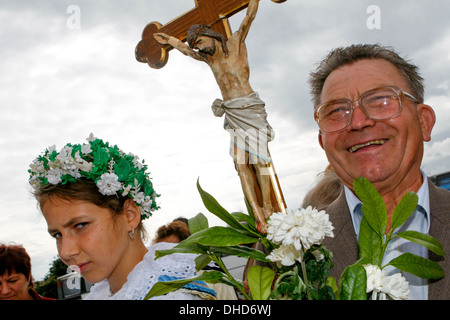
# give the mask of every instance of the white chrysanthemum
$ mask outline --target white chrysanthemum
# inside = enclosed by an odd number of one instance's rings
[[[366,292],[368,293],[372,292],[372,299],[375,300],[378,298],[381,300],[386,300],[387,296],[395,300],[407,300],[409,297],[409,285],[405,278],[399,273],[395,273],[395,274],[391,276],[387,276],[385,270],[381,270],[378,266],[372,265],[364,265],[367,275],[367,285]]]
[[[121,188],[121,184],[118,180],[118,176],[116,174],[112,173],[104,173],[96,183],[98,187],[100,192],[104,195],[115,195]]]
[[[303,249],[305,251],[315,244],[320,245],[326,236],[333,237],[333,227],[325,211],[318,211],[310,206],[305,209],[289,210],[285,213],[275,213],[271,215],[267,229],[268,233],[267,238],[277,244],[282,244],[286,246],[293,244],[295,249],[299,251]]]
[[[291,266],[297,261],[301,262],[303,254],[303,252],[296,250],[294,246],[293,245],[285,246],[284,247],[283,245],[278,248],[273,250],[267,257],[270,261],[275,262],[280,269],[282,265],[285,266]]]

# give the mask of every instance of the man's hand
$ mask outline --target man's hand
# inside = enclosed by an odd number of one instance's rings
[[[155,40],[159,42],[160,44],[164,45],[168,44],[170,37],[169,35],[162,33],[156,33],[152,36],[154,36]]]

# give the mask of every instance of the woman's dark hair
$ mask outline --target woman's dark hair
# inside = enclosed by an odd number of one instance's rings
[[[24,248],[20,245],[10,245],[0,244],[0,276],[6,273],[10,274],[14,272],[24,274],[27,279],[29,279],[29,286],[33,288],[33,284],[31,274],[31,261],[30,257]]]

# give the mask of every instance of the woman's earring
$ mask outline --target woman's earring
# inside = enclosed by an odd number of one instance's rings
[[[132,231],[128,232],[129,236],[131,240],[134,240],[135,236],[135,230],[136,229],[132,228]]]

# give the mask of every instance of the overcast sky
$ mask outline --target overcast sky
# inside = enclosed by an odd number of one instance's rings
[[[43,279],[57,253],[55,242],[47,233],[47,226],[30,194],[27,171],[29,163],[47,147],[54,144],[59,149],[68,142],[83,143],[90,133],[137,155],[148,163],[161,208],[145,224],[151,239],[158,227],[179,216],[191,217],[200,212],[206,213],[196,189],[196,180],[229,211],[244,211],[243,196],[229,151],[229,135],[223,128],[223,118],[215,118],[210,107],[213,101],[221,96],[212,74],[206,64],[190,59],[172,49],[166,67],[156,70],[134,60],[134,51],[146,24],[155,20],[164,24],[194,7],[194,0],[0,0],[0,171],[0,242],[15,242],[23,245],[31,256],[35,280]],[[277,136],[269,146],[288,207],[298,207],[307,190],[313,186],[317,174],[326,167],[327,160],[317,141],[317,128],[314,121],[307,80],[316,63],[332,48],[358,43],[379,43],[392,46],[419,66],[426,81],[426,102],[434,107],[438,119],[430,142],[426,143],[423,169],[429,176],[450,170],[450,101],[449,97],[450,51],[450,1],[446,0],[321,0],[289,0],[282,4],[261,0],[258,14],[247,39],[252,86],[266,103],[269,121]],[[379,20],[372,21],[373,11],[366,12],[371,4],[380,8]],[[243,18],[243,12],[230,19],[234,32]],[[207,213],[211,224],[220,223]],[[79,17],[71,10],[72,6],[79,9]]]

